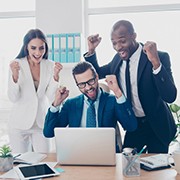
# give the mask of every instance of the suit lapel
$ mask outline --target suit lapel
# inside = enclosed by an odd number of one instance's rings
[[[82,95],[80,96],[79,97],[79,98],[76,102],[76,107],[73,109],[76,109],[76,113],[75,111],[76,115],[74,117],[78,118],[74,121],[77,121],[75,123],[75,127],[80,127],[82,115],[84,102],[84,96]]]
[[[142,50],[139,62],[138,71],[137,79],[138,83],[139,83],[142,73],[143,72],[145,67],[148,62],[148,60],[146,55]]]
[[[45,81],[45,78],[47,78],[48,74],[46,66],[45,60],[41,60],[40,67],[40,77],[39,84],[37,90],[37,95],[39,93],[42,85],[47,83],[43,82]]]
[[[112,67],[113,71],[113,72],[111,73],[116,75],[119,87],[122,89],[122,87],[120,81],[120,66],[121,66],[123,61],[121,60],[119,55],[117,53],[117,56],[114,64],[113,65],[113,69]]]
[[[27,58],[25,58],[24,61],[22,59],[24,72],[27,72],[25,73],[27,77],[27,81],[32,84],[28,86],[30,87],[28,88],[32,89],[33,92],[35,92],[35,89],[33,80],[30,68]]]
[[[102,119],[103,115],[102,117],[103,113],[103,110],[106,103],[106,98],[107,100],[106,96],[107,98],[108,94],[102,91],[101,90],[101,94],[99,102],[98,113],[98,127],[102,127],[103,126]]]
[[[115,62],[113,66],[115,67],[111,69],[113,69],[113,72],[111,73],[115,74],[119,74],[119,69],[122,64],[122,60],[120,58],[118,54],[115,61]],[[116,64],[115,65],[115,63],[116,63]]]

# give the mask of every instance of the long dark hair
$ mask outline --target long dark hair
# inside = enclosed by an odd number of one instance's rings
[[[31,40],[37,38],[42,40],[45,44],[45,53],[43,57],[45,59],[49,58],[48,57],[48,46],[46,38],[42,31],[38,29],[31,29],[31,31],[30,29],[24,37],[23,41],[23,45],[19,53],[16,58],[21,58],[25,57],[29,55],[27,48],[28,45]]]

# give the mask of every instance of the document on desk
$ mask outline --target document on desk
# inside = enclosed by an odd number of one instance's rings
[[[164,169],[166,168],[170,168],[170,166],[168,162],[168,157],[171,155],[167,154],[156,154],[158,155],[153,155],[145,157],[140,158],[141,168],[149,171],[156,170]]]
[[[34,152],[28,152],[21,154],[18,156],[14,157],[14,163],[17,163],[30,164],[38,163],[47,157],[47,155],[45,154]]]

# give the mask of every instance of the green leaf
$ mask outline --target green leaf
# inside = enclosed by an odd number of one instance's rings
[[[179,106],[176,104],[172,104],[170,105],[170,109],[173,113],[177,113],[180,109],[180,106]]]
[[[0,147],[0,157],[6,158],[4,157],[12,157],[11,150],[9,146],[7,145],[2,145],[4,146]]]

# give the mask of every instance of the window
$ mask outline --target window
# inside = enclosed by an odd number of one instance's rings
[[[177,23],[178,16],[180,19],[180,4],[177,4],[176,7],[177,10],[172,10],[171,8],[176,6],[169,6],[169,11],[167,7],[164,10],[163,8],[158,10],[152,9],[150,7],[146,7],[143,12],[142,8],[140,13],[133,10],[140,8],[140,6],[133,7],[131,12],[126,12],[126,9],[121,9],[123,13],[115,13],[114,8],[109,8],[104,11],[99,7],[99,11],[94,11],[94,9],[89,8],[88,11],[89,15],[87,21],[89,22],[88,26],[87,35],[99,33],[102,38],[101,42],[97,49],[98,62],[101,65],[108,63],[111,60],[115,53],[112,46],[110,39],[111,28],[115,22],[121,19],[125,19],[130,21],[133,23],[135,30],[137,34],[137,41],[144,43],[148,40],[156,42],[159,50],[165,51],[169,53],[171,60],[173,74],[177,88],[180,89],[180,81],[178,73],[180,65],[179,57],[179,53],[180,41],[178,41],[180,38],[180,28]],[[112,4],[117,1],[113,0]],[[170,2],[175,3],[176,1]],[[93,1],[88,1],[91,3]],[[177,101],[180,101],[178,98]],[[156,1],[159,2],[163,1]]]
[[[5,98],[6,96],[7,89],[8,69],[10,61],[14,60],[17,55],[19,52],[22,44],[23,38],[23,37],[28,30],[35,27],[35,18],[10,18],[8,19],[0,19],[0,28],[1,26],[0,33],[0,74],[1,72],[0,78],[0,82],[4,84],[2,86],[1,84],[0,93],[0,97],[1,97]]]
[[[8,141],[7,132],[7,125],[8,115],[11,108],[11,104],[7,96],[7,87],[8,75],[9,65],[10,61],[15,59],[15,58],[19,52],[21,47],[24,35],[26,34],[29,29],[34,28],[35,28],[35,0],[25,0],[27,1],[22,0],[10,1],[11,0],[4,1],[0,0],[0,5],[1,3],[0,10],[0,54],[0,97],[0,145],[5,143]]]
[[[25,11],[23,12],[30,11],[34,11],[35,9],[35,0],[14,0],[16,1],[9,0],[3,1],[5,0],[0,0],[0,4],[1,4],[0,8],[0,12],[6,12],[21,11]]]
[[[138,6],[149,5],[170,4],[179,3],[179,0],[170,0],[172,1],[166,0],[153,0],[149,1],[145,0],[140,0],[136,1],[132,0],[97,0],[99,1],[95,0],[90,0],[88,2],[89,4],[89,8],[105,8],[114,7],[131,6]]]

